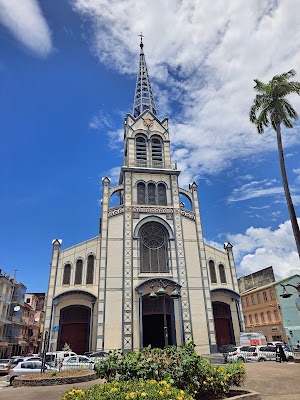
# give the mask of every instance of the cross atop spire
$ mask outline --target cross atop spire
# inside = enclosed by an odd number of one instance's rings
[[[139,36],[141,37],[140,48],[141,48],[140,53],[139,70],[138,70],[136,86],[134,101],[133,110],[133,116],[136,118],[146,110],[151,111],[155,116],[157,115],[156,108],[151,86],[146,64],[145,57],[143,50],[144,45],[142,40],[143,36],[142,31]]]

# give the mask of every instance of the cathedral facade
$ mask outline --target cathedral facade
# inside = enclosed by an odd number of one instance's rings
[[[66,342],[74,351],[81,355],[86,351],[121,349],[125,351],[137,350],[149,345],[162,348],[166,345],[182,345],[192,339],[199,354],[215,353],[222,344],[238,343],[243,326],[239,292],[231,243],[224,243],[224,252],[204,243],[196,182],[190,183],[188,190],[179,187],[178,180],[180,172],[171,160],[168,118],[158,118],[141,41],[139,67],[132,114],[126,116],[124,126],[124,160],[120,172],[119,184],[113,187],[108,176],[102,179],[103,190],[102,211],[99,236],[64,250],[61,249],[61,240],[54,240],[45,319],[45,329],[49,334],[49,350],[61,350]],[[118,197],[118,206],[113,206],[113,200]]]

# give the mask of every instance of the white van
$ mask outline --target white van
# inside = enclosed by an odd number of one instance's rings
[[[45,362],[51,366],[58,366],[59,362],[64,360],[66,358],[72,356],[77,356],[77,354],[73,352],[69,351],[58,351],[54,352],[47,352],[45,358]]]
[[[256,332],[247,332],[249,333],[242,332],[240,335],[240,345],[243,346],[255,346],[266,345],[267,343],[266,338],[262,333]]]

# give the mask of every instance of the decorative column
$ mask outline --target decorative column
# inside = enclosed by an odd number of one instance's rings
[[[53,316],[53,306],[52,301],[55,296],[55,292],[57,281],[57,273],[59,261],[60,252],[60,248],[62,243],[62,239],[54,239],[52,242],[52,257],[50,265],[50,274],[48,288],[48,295],[46,304],[45,313],[44,332],[51,329],[51,327]],[[49,331],[50,335],[52,333]]]
[[[133,325],[133,288],[132,265],[132,211],[131,213],[132,199],[131,189],[132,187],[132,176],[131,172],[125,172],[124,193],[124,219],[123,260],[123,294],[122,292],[123,299],[122,322],[122,351],[133,351]]]
[[[185,257],[185,253],[183,241],[183,237],[179,198],[178,179],[177,175],[172,175],[172,189],[174,212],[174,217],[175,233],[174,231],[176,250],[177,254],[178,276],[178,282],[181,286],[181,297],[179,301],[181,302],[181,309],[183,329],[183,344],[193,339],[192,323],[191,318],[188,284]]]
[[[206,261],[206,256],[201,223],[200,212],[197,189],[198,189],[198,185],[194,182],[189,185],[189,188],[192,194],[195,216],[196,232],[197,236],[199,257],[200,269],[200,273],[202,281],[203,291],[203,297],[206,316],[206,322],[208,334],[208,339],[211,353],[217,352],[217,349],[215,333],[215,329],[210,289],[208,275]]]
[[[100,251],[99,281],[98,288],[98,309],[97,340],[97,344],[96,346],[97,350],[103,349],[104,351],[105,347],[104,329],[105,321],[105,308],[106,286],[106,277],[107,255],[107,245],[108,237],[107,239],[108,229],[108,218],[109,202],[110,200],[109,195],[110,179],[106,177],[102,179],[103,190],[102,209],[101,228]]]
[[[228,242],[229,243],[224,243],[224,248],[226,251],[228,259],[228,261],[230,269],[232,283],[232,287],[235,292],[239,293],[239,291],[236,273],[235,265],[232,248],[233,248],[233,245],[232,244]]]

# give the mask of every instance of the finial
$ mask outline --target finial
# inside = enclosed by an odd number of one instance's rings
[[[143,44],[142,39],[144,36],[142,33],[142,32],[138,35],[141,39],[140,48],[143,49]]]

